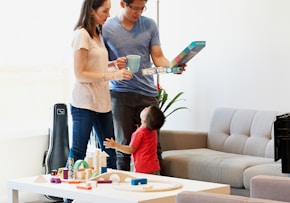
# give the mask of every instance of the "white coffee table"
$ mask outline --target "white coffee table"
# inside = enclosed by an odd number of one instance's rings
[[[137,178],[147,178],[148,182],[147,186],[145,188],[152,188],[148,190],[146,189],[143,191],[134,191],[135,186],[131,186],[131,183],[113,184],[99,184],[91,190],[76,189],[76,184],[60,183],[62,184],[50,183],[51,175],[45,175],[12,180],[7,182],[8,189],[9,203],[19,203],[19,191],[23,191],[40,194],[43,194],[51,196],[87,201],[94,203],[148,203],[174,203],[176,198],[176,194],[182,191],[188,190],[191,191],[204,191],[216,193],[229,194],[230,192],[230,187],[229,185],[183,179],[164,176],[160,176],[121,171],[121,172]],[[165,187],[168,182],[169,189],[176,184],[178,189],[172,189],[161,191],[158,190]],[[43,179],[46,181],[37,182],[37,180]],[[155,187],[157,187],[157,191],[151,190]],[[177,186],[181,184],[181,187]],[[117,169],[115,172],[118,173]],[[132,192],[130,189],[132,187]]]

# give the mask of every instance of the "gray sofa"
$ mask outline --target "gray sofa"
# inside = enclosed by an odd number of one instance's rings
[[[177,194],[176,203],[198,203],[202,202],[211,203],[259,203],[263,202],[264,203],[275,203],[290,202],[290,198],[289,194],[290,188],[290,179],[287,177],[267,176],[259,175],[252,178],[250,182],[251,192],[250,197],[244,197],[233,195],[218,194],[203,192],[184,191]]]
[[[250,179],[257,175],[288,176],[281,172],[281,162],[274,162],[274,146],[273,129],[275,118],[282,112],[274,111],[262,111],[246,109],[222,108],[217,108],[213,114],[210,124],[208,132],[189,132],[183,131],[161,130],[160,137],[160,141],[163,152],[162,154],[163,160],[163,174],[169,176],[205,181],[228,184],[234,189],[245,189],[249,192],[250,186]]]

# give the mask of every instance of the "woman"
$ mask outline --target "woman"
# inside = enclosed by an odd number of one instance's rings
[[[111,149],[105,149],[102,142],[107,138],[114,138],[114,132],[109,89],[109,80],[130,80],[132,77],[132,73],[126,69],[110,71],[107,67],[116,65],[114,61],[109,64],[107,51],[102,38],[102,26],[110,15],[111,4],[110,0],[84,0],[81,10],[79,18],[75,27],[75,33],[72,45],[74,53],[74,74],[76,80],[72,91],[71,112],[73,125],[72,136],[72,151],[74,156],[74,160],[84,159],[86,155],[87,145],[91,134],[91,130],[94,129],[98,139],[98,143],[101,150],[105,150],[109,156],[107,160],[107,167],[116,169],[116,157],[115,150]]]

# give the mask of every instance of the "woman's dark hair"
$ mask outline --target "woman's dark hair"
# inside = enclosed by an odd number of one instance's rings
[[[102,25],[100,25],[97,27],[95,27],[93,19],[91,15],[91,9],[93,9],[95,10],[102,6],[106,0],[84,0],[82,6],[79,18],[74,28],[74,30],[79,29],[77,28],[82,28],[86,29],[91,37],[93,38],[93,32],[95,28],[96,30],[97,35],[101,34],[102,30]]]
[[[158,106],[154,106],[153,105],[149,107],[146,120],[147,124],[147,128],[151,129],[152,130],[156,130],[160,129],[163,125],[165,121],[165,117],[163,113]]]

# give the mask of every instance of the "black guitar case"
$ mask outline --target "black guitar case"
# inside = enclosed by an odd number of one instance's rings
[[[67,108],[66,104],[60,103],[58,103],[53,106],[52,119],[52,125],[49,129],[49,145],[48,150],[46,154],[45,161],[45,174],[51,174],[52,170],[58,170],[58,168],[65,167],[68,157],[70,149],[69,145],[68,122],[68,115]],[[48,199],[60,201],[62,200],[62,198],[49,196],[46,196]]]

